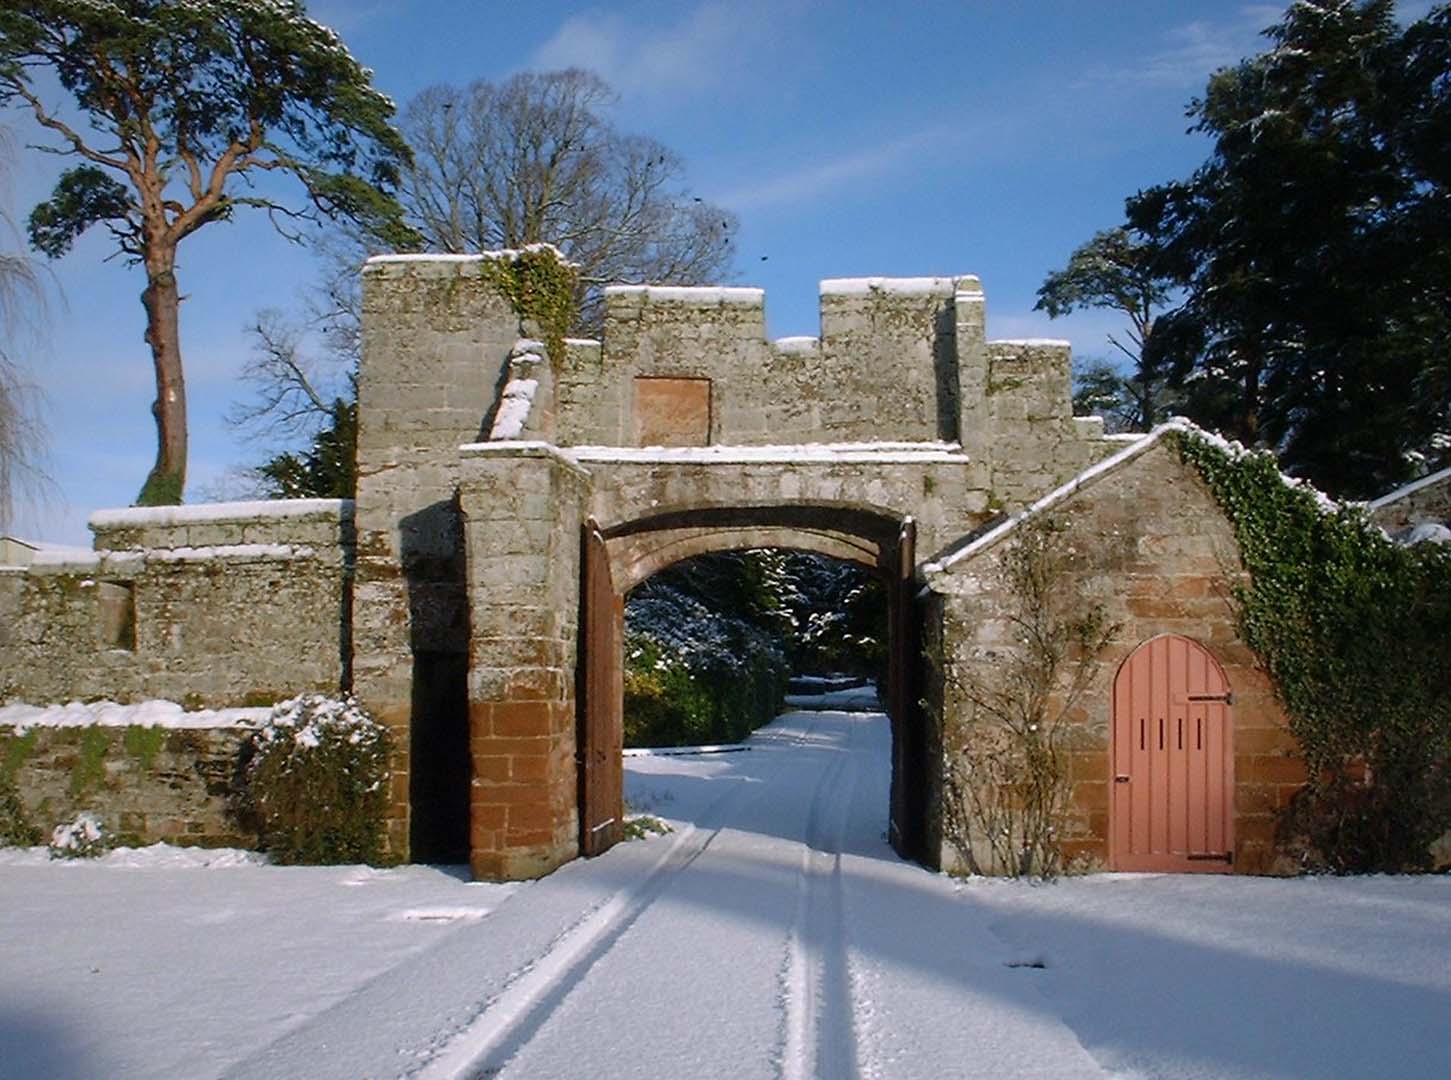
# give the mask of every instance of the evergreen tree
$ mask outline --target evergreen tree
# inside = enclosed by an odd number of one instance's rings
[[[1144,190],[1127,201],[1128,223],[1153,247],[1151,270],[1184,288],[1183,304],[1160,317],[1145,348],[1145,365],[1167,371],[1184,392],[1184,410],[1201,423],[1278,451],[1286,468],[1342,495],[1371,495],[1404,479],[1427,454],[1444,453],[1451,414],[1451,372],[1444,343],[1451,335],[1451,95],[1451,9],[1443,4],[1404,30],[1396,22],[1393,0],[1301,0],[1267,31],[1271,50],[1213,75],[1203,96],[1188,107],[1194,129],[1214,137],[1213,154],[1190,178]]]
[[[1123,314],[1129,324],[1124,335],[1108,334],[1108,342],[1130,367],[1127,375],[1108,361],[1094,361],[1075,372],[1074,411],[1102,415],[1110,431],[1146,431],[1173,411],[1175,399],[1162,372],[1145,362],[1145,351],[1158,312],[1168,302],[1169,284],[1152,268],[1152,247],[1127,229],[1120,227],[1100,232],[1072,253],[1066,268],[1050,273],[1039,290],[1035,310],[1044,310],[1053,318],[1086,308],[1109,309]]]
[[[283,451],[257,468],[269,498],[354,498],[356,490],[357,401],[338,398],[332,402],[329,424],[312,436],[310,449],[297,453]]]
[[[407,146],[389,123],[395,109],[330,30],[308,19],[300,0],[25,0],[0,7],[0,104],[19,104],[55,142],[54,150],[82,162],[62,174],[50,199],[34,209],[28,226],[32,245],[51,257],[61,257],[91,225],[105,224],[120,252],[145,268],[146,335],[156,376],[157,460],[137,500],[143,504],[178,502],[184,489],[187,452],[186,403],[178,320],[180,296],[176,267],[178,245],[203,226],[228,219],[241,207],[263,208],[276,224],[320,214],[358,219],[402,242],[412,235],[398,225],[398,207],[385,193],[408,156]],[[53,73],[74,99],[90,127],[74,127],[45,103],[32,78],[41,69]],[[291,175],[306,189],[307,202],[284,202],[256,178],[272,174]]]

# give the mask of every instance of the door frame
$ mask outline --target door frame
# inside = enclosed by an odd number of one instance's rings
[[[1110,870],[1120,871],[1223,873],[1233,872],[1235,840],[1234,694],[1224,667],[1205,644],[1184,634],[1166,633],[1147,638],[1130,651],[1116,670],[1110,691],[1109,714],[1108,784],[1109,795],[1107,844]],[[1139,655],[1147,655],[1156,642],[1181,641],[1206,660],[1206,683],[1217,682],[1217,687],[1206,685],[1200,694],[1187,687],[1182,704],[1191,709],[1197,706],[1204,710],[1206,721],[1210,709],[1223,709],[1221,761],[1217,770],[1223,795],[1223,851],[1195,850],[1137,853],[1127,851],[1131,838],[1119,835],[1134,792],[1132,759],[1122,768],[1119,716],[1120,684]],[[1179,734],[1176,724],[1167,733],[1172,740]],[[1206,772],[1206,801],[1210,773]]]

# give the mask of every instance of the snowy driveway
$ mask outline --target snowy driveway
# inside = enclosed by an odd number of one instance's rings
[[[880,713],[791,713],[754,736],[746,753],[630,758],[627,782],[632,803],[675,824],[672,834],[622,846],[524,887],[472,886],[427,870],[282,870],[252,866],[212,872],[0,864],[0,1075],[226,1077],[709,1077],[1440,1076],[1451,1051],[1451,878],[1291,881],[1108,875],[1038,887],[1002,882],[956,883],[897,860],[885,843],[888,731]]]

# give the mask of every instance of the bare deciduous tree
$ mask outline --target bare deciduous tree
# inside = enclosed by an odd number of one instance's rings
[[[17,342],[35,328],[37,314],[44,310],[44,294],[33,264],[22,254],[0,249],[0,529],[9,526],[21,497],[39,495],[48,482],[44,467],[46,434],[38,412],[37,392],[13,355]],[[8,131],[0,127],[0,171],[8,166],[10,147]],[[9,216],[0,208],[0,231],[6,244],[17,235]]]
[[[652,138],[617,132],[604,113],[614,102],[613,92],[597,75],[578,69],[541,73],[521,73],[498,85],[480,80],[462,88],[442,84],[423,91],[405,108],[400,125],[414,152],[414,164],[405,172],[399,194],[411,224],[433,251],[468,252],[551,242],[580,267],[582,325],[591,327],[598,317],[598,289],[612,283],[698,284],[723,278],[731,260],[731,237],[738,227],[734,215],[690,194],[683,184],[683,165],[678,156]]]

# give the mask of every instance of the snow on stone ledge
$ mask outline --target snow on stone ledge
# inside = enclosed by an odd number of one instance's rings
[[[764,289],[749,287],[618,285],[605,287],[603,292],[606,297],[619,296],[640,296],[652,303],[679,303],[703,306],[713,304],[764,306]]]
[[[877,277],[823,279],[820,283],[819,292],[821,296],[862,296],[874,291],[896,295],[917,296],[953,296],[957,290],[958,279],[951,277],[907,277],[899,278]]]
[[[787,354],[799,354],[816,352],[820,346],[820,339],[815,336],[789,336],[776,339],[771,343],[777,351]]]
[[[318,515],[334,516],[345,520],[351,518],[354,506],[353,499],[313,499],[257,500],[150,507],[138,507],[97,510],[89,517],[89,525],[93,531],[99,528],[182,525],[196,523],[264,518],[291,518]]]
[[[878,463],[939,461],[966,462],[967,458],[958,443],[938,442],[878,442],[868,443],[806,444],[749,446],[641,447],[582,446],[568,448],[567,453],[579,462],[703,463],[712,464],[780,463],[784,464],[869,462]]]
[[[1395,502],[1426,487],[1451,478],[1451,468],[1446,468],[1415,480],[1367,503],[1367,509],[1373,511]]]
[[[1176,417],[1137,437],[1123,449],[1091,466],[1021,511],[1007,518],[963,547],[923,566],[923,573],[930,576],[948,571],[953,566],[991,547],[1017,528],[1023,521],[1064,501],[1092,481],[1144,453],[1172,432],[1193,436],[1211,444],[1237,460],[1254,452],[1215,433],[1205,430],[1184,417]],[[1280,472],[1279,477],[1286,487],[1307,491],[1322,513],[1335,513],[1342,506],[1309,483]]]
[[[251,728],[264,724],[272,710],[270,706],[187,711],[178,703],[162,700],[152,700],[134,704],[124,705],[109,701],[84,703],[76,701],[65,704],[38,706],[20,703],[0,707],[0,728],[10,728],[19,733],[34,727],[157,727],[171,729]]]
[[[559,262],[566,265],[577,266],[564,256],[560,249],[550,243],[533,243],[517,249],[509,248],[497,249],[474,253],[399,253],[375,255],[366,259],[365,266],[414,263],[457,264],[479,263],[484,261],[515,260],[524,254],[545,251],[552,253]]]
[[[1028,348],[1071,348],[1071,342],[1065,339],[1037,338],[1023,338],[1019,339],[993,339],[988,342],[989,345],[997,345]]]

